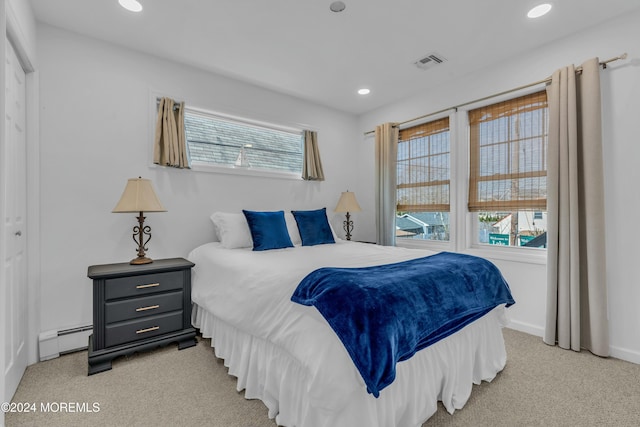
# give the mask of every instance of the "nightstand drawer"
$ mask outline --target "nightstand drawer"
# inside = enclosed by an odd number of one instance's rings
[[[184,285],[184,276],[182,271],[175,271],[171,272],[139,275],[119,278],[107,279],[105,282],[105,299],[109,300],[126,297],[147,295],[148,294],[178,289],[182,289]]]
[[[141,319],[107,325],[105,328],[105,345],[108,347],[130,342],[141,340],[179,330],[183,328],[183,312],[182,310],[175,312],[147,317]]]
[[[105,323],[109,324],[125,320],[131,320],[144,317],[182,309],[183,305],[183,291],[178,291],[162,294],[156,294],[143,297],[109,302],[105,303]]]

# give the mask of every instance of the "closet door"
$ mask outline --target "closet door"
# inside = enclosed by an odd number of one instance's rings
[[[2,170],[2,188],[0,192],[3,199],[2,206],[4,257],[0,262],[5,299],[0,304],[0,316],[4,316],[3,322],[5,343],[3,351],[5,364],[3,372],[5,381],[4,400],[11,401],[27,365],[27,348],[26,341],[28,325],[26,245],[26,111],[26,102],[25,73],[11,44],[6,40],[5,99],[5,145],[0,163]]]

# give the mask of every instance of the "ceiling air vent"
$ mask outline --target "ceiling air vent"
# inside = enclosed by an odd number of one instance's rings
[[[425,70],[434,66],[442,63],[446,61],[446,60],[443,56],[436,53],[432,53],[414,62],[414,65],[421,69]]]

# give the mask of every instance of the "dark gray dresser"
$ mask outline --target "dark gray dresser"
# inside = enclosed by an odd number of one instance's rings
[[[196,345],[196,331],[191,325],[191,269],[195,264],[182,258],[156,260],[148,265],[133,265],[126,263],[96,265],[88,267],[88,277],[93,279],[93,334],[89,337],[88,358],[88,375],[111,369],[111,361],[116,357],[176,342],[180,350]]]

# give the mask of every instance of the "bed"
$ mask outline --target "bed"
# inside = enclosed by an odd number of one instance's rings
[[[223,359],[231,375],[237,377],[237,390],[244,390],[246,399],[261,399],[268,408],[268,415],[279,425],[294,427],[350,426],[391,427],[419,426],[436,412],[438,400],[451,413],[462,408],[470,396],[472,384],[491,380],[505,367],[506,355],[501,329],[505,324],[505,304],[501,304],[449,336],[421,350],[395,366],[395,379],[375,396],[367,391],[367,386],[342,342],[320,312],[313,307],[292,302],[291,298],[301,281],[313,271],[325,266],[355,268],[409,261],[436,254],[432,251],[398,248],[344,241],[335,238],[333,244],[301,245],[297,236],[291,239],[292,245],[280,249],[256,250],[246,246],[246,240],[229,244],[224,235],[224,227],[218,222],[218,233],[222,234],[222,242],[211,242],[195,248],[188,257],[195,265],[192,278],[192,322],[211,343],[217,357]],[[287,217],[290,235],[296,231]]]

